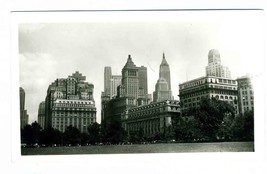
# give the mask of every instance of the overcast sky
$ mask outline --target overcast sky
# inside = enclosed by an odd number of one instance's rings
[[[100,122],[100,117],[101,108],[100,104],[101,98],[101,93],[104,87],[104,66],[111,66],[113,75],[120,75],[121,71],[127,60],[128,54],[131,54],[133,62],[138,66],[146,66],[148,71],[148,92],[152,94],[155,89],[155,85],[158,78],[159,68],[164,51],[166,59],[170,66],[172,90],[175,99],[178,99],[178,84],[205,75],[205,67],[208,63],[208,53],[210,49],[218,49],[220,53],[222,64],[229,67],[232,74],[232,78],[235,79],[248,73],[254,76],[262,73],[263,58],[262,19],[260,13],[252,11],[203,11],[187,12],[182,11],[178,12],[159,12],[155,15],[153,12],[147,13],[135,12],[136,16],[129,12],[105,12],[100,15],[107,19],[93,20],[88,20],[76,22],[66,20],[69,16],[65,16],[63,22],[40,23],[35,20],[34,23],[21,23],[19,26],[19,40],[20,86],[23,87],[26,93],[26,108],[30,117],[29,122],[37,120],[38,108],[39,103],[45,100],[46,92],[49,84],[58,78],[66,78],[77,70],[86,76],[86,81],[94,84],[94,97],[97,109],[97,121]],[[95,17],[100,14],[94,13]],[[86,14],[90,17],[93,14]]]

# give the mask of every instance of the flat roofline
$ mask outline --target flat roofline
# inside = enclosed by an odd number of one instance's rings
[[[203,76],[198,78],[197,78],[181,83],[178,84],[180,85],[192,82],[198,80],[206,78],[213,78],[222,79],[231,80],[235,80],[237,79],[227,78],[212,76]]]

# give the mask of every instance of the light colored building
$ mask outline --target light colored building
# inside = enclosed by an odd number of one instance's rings
[[[180,115],[180,108],[179,101],[175,100],[166,100],[164,101],[158,102],[136,107],[131,108],[126,110],[123,116],[122,120],[122,124],[124,128],[128,133],[129,134],[132,132],[137,132],[135,131],[143,130],[144,135],[149,137],[153,137],[154,136],[158,133],[164,133],[166,132],[168,127],[172,125],[172,119],[175,117],[179,117]]]
[[[122,76],[120,75],[112,75],[111,79],[110,80],[110,91],[109,95],[110,93],[110,98],[112,98],[116,97],[117,93],[117,89],[120,84],[121,86],[121,82]]]
[[[168,64],[165,58],[165,54],[163,52],[163,57],[162,61],[160,65],[159,72],[159,78],[155,86],[155,90],[153,93],[153,102],[157,102],[161,101],[174,99],[173,98],[171,88],[170,69]]]
[[[124,86],[125,94],[126,97],[133,97],[136,99],[138,98],[139,94],[139,83],[138,70],[139,68],[134,64],[132,60],[131,55],[129,55],[126,63],[122,70],[122,86]]]
[[[20,127],[21,129],[25,127],[28,123],[29,115],[27,114],[27,110],[25,110],[25,95],[26,97],[24,89],[21,86],[20,88]]]
[[[248,76],[244,76],[237,79],[238,87],[238,100],[239,110],[241,114],[243,114],[247,111],[253,111],[254,109],[254,96],[253,87],[251,83],[251,78]]]
[[[151,100],[151,95],[147,95],[147,68],[143,66],[139,67],[136,66],[132,60],[131,55],[128,55],[127,61],[124,67],[123,66],[122,73],[121,84],[117,86],[117,95],[111,99],[109,100],[104,100],[106,99],[103,95],[102,98],[102,105],[103,111],[102,109],[103,120],[103,124],[107,124],[112,121],[121,121],[121,117],[124,112],[128,109],[140,105],[144,105],[148,104]]]
[[[94,85],[87,82],[85,82],[86,78],[85,76],[78,72],[72,73],[72,75],[65,79],[58,79],[53,82],[48,88],[45,103],[45,127],[51,126],[59,131],[64,132],[67,126],[71,125],[77,128],[82,132],[87,132],[87,127],[92,123],[96,122],[96,109],[93,94]]]
[[[198,107],[201,98],[204,97],[210,98],[214,97],[220,99],[218,100],[226,101],[233,105],[234,106],[236,110],[236,114],[238,113],[237,96],[237,81],[232,79],[221,78],[221,77],[208,76],[206,77],[202,77],[179,84],[179,98],[180,96],[181,107],[182,111],[188,109],[192,107]]]
[[[229,68],[221,64],[221,60],[219,51],[215,49],[213,49],[209,51],[208,56],[208,66],[206,66],[206,76],[212,76],[226,78],[231,78],[231,74]]]
[[[109,67],[105,67],[104,70],[104,92],[106,96],[110,96],[110,80],[112,76],[112,72],[111,67],[107,66]]]
[[[39,104],[38,113],[38,123],[41,127],[43,130],[45,126],[45,101],[44,101]]]

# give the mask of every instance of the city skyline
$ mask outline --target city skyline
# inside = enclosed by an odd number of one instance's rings
[[[165,57],[170,66],[172,86],[171,87],[174,99],[178,99],[178,84],[205,75],[205,68],[208,64],[208,52],[212,49],[218,49],[221,56],[221,60],[225,66],[228,66],[232,74],[232,78],[236,78],[244,75],[248,73],[256,75],[261,73],[261,69],[256,67],[261,66],[261,54],[262,38],[261,21],[255,15],[248,13],[239,13],[233,16],[234,12],[227,12],[223,17],[220,11],[210,17],[207,11],[197,15],[192,14],[188,21],[183,20],[178,16],[178,20],[170,20],[143,22],[145,21],[132,21],[116,23],[113,21],[105,23],[101,23],[94,22],[90,23],[32,24],[20,24],[19,31],[20,85],[25,89],[26,95],[26,108],[29,114],[29,122],[37,120],[38,110],[39,103],[44,100],[48,86],[55,78],[62,78],[78,70],[87,77],[87,82],[95,84],[95,98],[97,110],[97,122],[100,122],[101,104],[101,91],[104,91],[104,66],[110,66],[115,75],[121,75],[121,71],[127,60],[128,53],[132,55],[133,62],[137,65],[147,67],[148,75],[148,93],[152,95],[158,78],[158,68],[161,62],[163,52],[165,53]],[[250,42],[243,42],[245,38]],[[248,19],[243,22],[243,18]],[[35,80],[35,85],[31,82]]]

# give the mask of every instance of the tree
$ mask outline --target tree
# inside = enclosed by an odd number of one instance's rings
[[[244,113],[244,129],[243,127],[244,131],[244,139],[248,141],[254,141],[254,111],[252,110],[253,111],[248,111]]]
[[[50,146],[54,144],[63,144],[63,135],[59,130],[55,129],[50,126],[48,128],[44,129],[41,133],[41,144],[50,145]]]
[[[95,144],[99,142],[100,142],[101,138],[101,128],[100,124],[99,124],[96,122],[88,126],[88,135],[89,143],[91,144]]]
[[[80,144],[81,144],[81,134],[80,130],[75,127],[74,128],[71,124],[70,126],[66,127],[66,129],[63,135],[64,139],[64,143],[67,144],[75,145]]]
[[[21,131],[21,138],[22,142],[23,142],[29,145],[38,143],[39,145],[41,131],[41,127],[36,121],[34,122],[30,125],[26,125]]]
[[[234,119],[235,115],[234,111],[235,111],[234,107],[230,104],[224,101],[219,100],[215,98],[202,98],[200,101],[199,107],[189,109],[183,113],[184,118],[191,116],[194,118],[187,121],[182,118],[175,123],[175,136],[176,140],[193,141],[191,140],[204,141],[214,141],[222,137],[230,137],[231,131],[226,127],[232,125],[230,124]]]
[[[218,135],[218,131],[226,115],[227,116],[234,117],[234,107],[230,104],[224,101],[219,100],[215,98],[210,99],[208,98],[202,98],[200,102],[200,107],[196,109],[196,111],[194,114],[197,124],[204,138],[208,138],[206,139],[213,141],[217,139]]]
[[[121,123],[117,121],[113,121],[111,122],[107,125],[106,126],[106,127],[103,133],[103,141],[108,143],[117,144],[126,140],[127,139],[127,135],[126,131],[122,128]]]
[[[232,135],[235,141],[236,140],[241,140],[250,141],[254,141],[254,112],[252,111],[248,111],[243,114],[241,114],[237,117],[235,119],[233,123],[232,128],[233,132]]]

